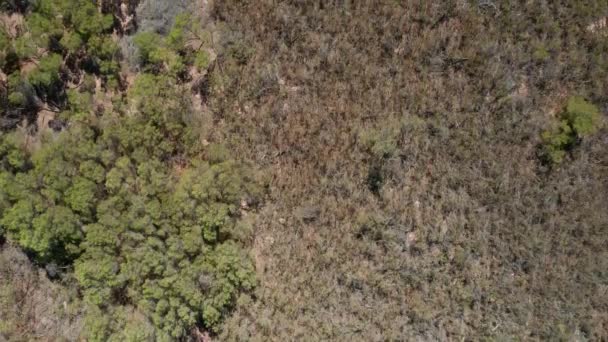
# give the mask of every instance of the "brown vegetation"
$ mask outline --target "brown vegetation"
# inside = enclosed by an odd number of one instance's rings
[[[14,247],[9,245],[2,245],[0,249],[0,315],[0,341],[35,341],[76,340],[80,333],[82,323],[79,317],[82,313],[75,295],[58,284],[50,281],[44,271],[32,266],[25,254]]]
[[[262,283],[254,301],[244,298],[222,337],[231,340],[442,340],[514,338],[527,339],[606,339],[608,334],[606,205],[608,148],[605,129],[572,152],[566,164],[550,171],[538,161],[539,132],[551,124],[550,109],[566,105],[561,93],[585,95],[601,107],[606,104],[607,42],[589,34],[581,23],[593,22],[607,8],[603,2],[578,2],[573,7],[561,2],[496,2],[496,6],[477,6],[477,2],[355,1],[305,2],[291,1],[217,1],[213,16],[228,27],[215,74],[221,81],[210,101],[219,128],[211,133],[210,140],[228,142],[234,153],[262,167],[270,179],[270,197],[254,225],[257,229],[254,250]]]

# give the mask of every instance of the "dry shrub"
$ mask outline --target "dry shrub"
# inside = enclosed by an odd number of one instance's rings
[[[25,254],[13,246],[5,244],[0,249],[0,340],[19,341],[48,340],[76,340],[80,333],[82,308],[79,308],[79,302],[76,298],[76,294],[56,283],[51,282],[44,271],[32,265]]]

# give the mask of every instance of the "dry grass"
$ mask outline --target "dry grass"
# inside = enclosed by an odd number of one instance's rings
[[[16,248],[7,244],[0,247],[0,310],[0,340],[17,341],[52,341],[63,340],[76,341],[83,326],[80,317],[81,309],[71,301],[75,299],[75,294],[71,294],[64,288],[48,279],[44,270],[35,268],[25,255]]]
[[[551,122],[550,112],[563,94],[582,93],[601,106],[606,104],[605,64],[597,64],[595,55],[608,53],[606,44],[587,35],[583,26],[572,23],[591,22],[600,2],[569,8],[560,4],[500,4],[497,8],[462,3],[369,2],[225,1],[215,5],[214,17],[227,27],[215,75],[217,83],[210,103],[218,129],[209,133],[209,141],[227,141],[236,154],[261,167],[269,179],[269,198],[254,222],[257,229],[253,251],[262,283],[254,301],[244,298],[234,317],[227,324],[223,338],[237,340],[436,340],[517,338],[528,339],[600,339],[608,337],[605,262],[608,251],[607,217],[603,198],[608,188],[605,130],[573,153],[566,166],[549,172],[537,161],[538,134]],[[551,47],[551,62],[536,62],[532,56],[540,41]],[[389,155],[376,155],[362,137],[372,135],[388,147]],[[233,51],[254,50],[246,63]],[[380,182],[377,191],[370,191],[369,181],[374,177]]]

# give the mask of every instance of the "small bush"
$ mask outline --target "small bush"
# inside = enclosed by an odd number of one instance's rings
[[[533,54],[533,57],[536,61],[541,62],[548,60],[550,58],[550,54],[546,47],[542,45],[538,47],[537,47]]]
[[[21,107],[25,105],[26,101],[26,99],[24,95],[20,92],[12,92],[14,93],[9,94],[8,99],[10,105],[14,107]]]
[[[381,158],[388,158],[394,155],[397,150],[397,140],[399,133],[399,129],[391,127],[375,130],[368,130],[364,131],[359,135],[365,147],[374,157]]]
[[[568,101],[566,111],[563,115],[562,120],[565,120],[572,128],[579,138],[593,134],[599,129],[599,120],[600,120],[598,108],[581,97],[575,96]]]
[[[581,97],[575,96],[569,99],[566,109],[560,116],[560,120],[556,127],[542,133],[543,147],[544,157],[546,161],[554,164],[558,164],[562,162],[568,151],[572,149],[581,139],[594,133],[599,129],[600,123],[599,111],[598,108]]]
[[[200,72],[201,71],[206,70],[209,66],[210,60],[209,55],[207,51],[202,50],[198,52],[197,51],[195,58],[194,64]]]
[[[145,64],[149,62],[151,58],[151,54],[158,48],[158,42],[162,41],[162,37],[156,33],[152,32],[142,32],[133,37],[133,41],[135,45],[138,49],[140,58],[141,58],[140,63]]]

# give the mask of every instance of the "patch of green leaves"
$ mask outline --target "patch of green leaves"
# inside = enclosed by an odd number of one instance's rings
[[[225,148],[215,147],[209,152],[209,162],[193,161],[187,164],[177,177],[170,161],[177,157],[188,160],[184,146],[191,144],[183,113],[189,110],[187,103],[180,100],[179,89],[173,78],[163,75],[144,74],[139,77],[126,98],[128,113],[119,113],[98,126],[89,127],[90,122],[73,121],[71,126],[28,157],[20,154],[19,146],[6,139],[0,147],[0,159],[3,171],[0,175],[0,225],[10,239],[31,252],[42,262],[74,264],[75,276],[86,301],[99,320],[86,319],[85,335],[92,340],[136,340],[142,336],[167,341],[184,338],[193,326],[202,322],[208,329],[216,329],[240,292],[252,290],[256,283],[253,265],[242,245],[242,239],[248,239],[238,221],[241,198],[258,197],[261,191],[252,179],[250,170],[231,160]],[[90,93],[73,90],[68,95],[72,116],[83,115],[91,105]],[[127,312],[138,311],[143,318],[135,323]]]
[[[543,154],[546,161],[553,164],[558,164],[562,162],[566,156],[568,151],[578,144],[579,141],[585,137],[593,134],[598,130],[601,124],[598,108],[581,97],[575,96],[569,99],[565,110],[560,116],[560,120],[554,128],[543,132],[541,136],[543,141]]]
[[[387,127],[380,129],[376,129],[361,131],[360,138],[365,148],[376,158],[388,158],[394,155],[397,150],[397,139],[400,132],[398,127]]]
[[[61,67],[62,61],[62,57],[57,54],[51,54],[44,57],[40,60],[37,68],[28,75],[28,80],[32,85],[36,86],[45,87],[49,87],[55,82],[59,80],[59,71]]]

